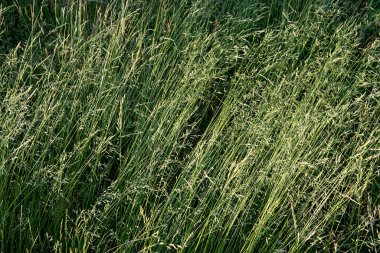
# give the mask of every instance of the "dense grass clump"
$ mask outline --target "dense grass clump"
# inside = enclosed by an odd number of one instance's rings
[[[315,1],[287,0],[158,0],[154,1],[14,0],[0,3],[0,252],[353,252],[380,252],[380,3],[376,1],[319,0]]]

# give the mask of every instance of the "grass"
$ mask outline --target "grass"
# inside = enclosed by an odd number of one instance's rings
[[[380,250],[380,21],[380,4],[376,1],[227,0],[223,1],[180,0],[144,1],[61,1],[57,0],[31,1],[2,1],[0,12],[0,252],[376,252]]]

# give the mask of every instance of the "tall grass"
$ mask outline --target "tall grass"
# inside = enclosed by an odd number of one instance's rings
[[[128,1],[18,1],[4,1],[0,8],[0,229],[0,252],[375,252],[380,250],[380,103],[380,5],[375,1],[279,1],[275,0],[209,1],[194,0]]]

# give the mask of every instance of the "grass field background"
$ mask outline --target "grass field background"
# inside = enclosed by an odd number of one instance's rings
[[[380,1],[319,0],[315,1],[289,0],[167,0],[145,1],[14,0],[0,2],[0,252],[325,252],[380,252]]]

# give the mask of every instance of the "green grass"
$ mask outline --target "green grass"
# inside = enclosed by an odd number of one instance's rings
[[[32,1],[17,0],[0,3],[0,252],[325,252],[380,252],[380,5],[379,1],[223,0],[98,1],[54,0]]]

